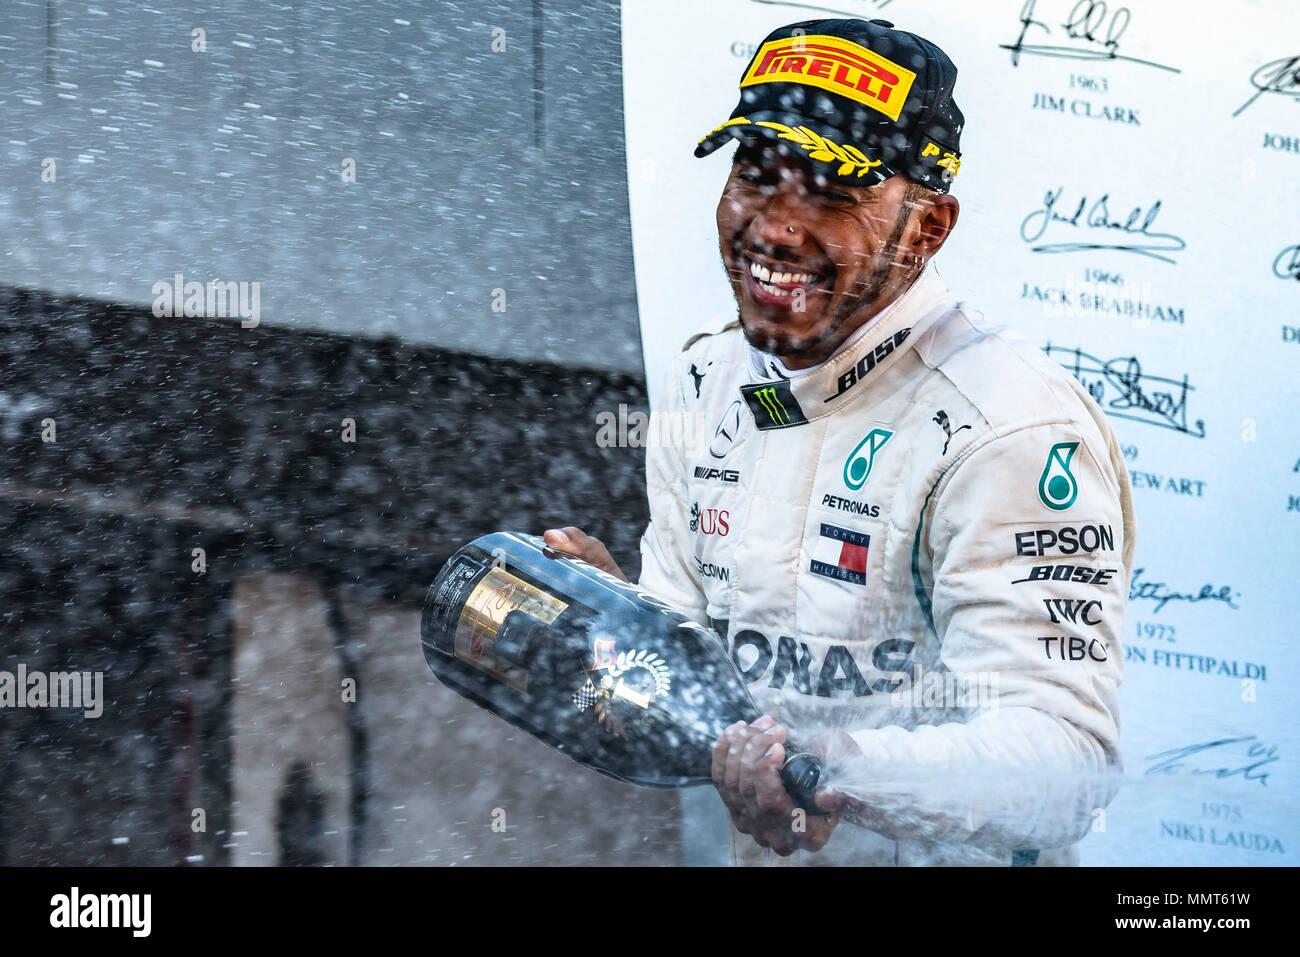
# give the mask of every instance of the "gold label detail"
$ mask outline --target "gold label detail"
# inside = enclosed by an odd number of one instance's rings
[[[594,706],[596,718],[605,730],[616,737],[631,739],[638,737],[654,724],[654,716],[649,712],[655,699],[668,694],[671,687],[671,675],[669,667],[661,656],[645,650],[634,650],[620,653],[600,679],[598,689],[593,685],[591,697],[580,702],[574,698],[581,709],[588,700]],[[574,694],[581,695],[585,687]]]
[[[521,692],[526,690],[527,670],[495,656],[493,649],[503,621],[510,612],[517,610],[545,624],[551,624],[569,605],[501,568],[493,567],[478,583],[466,601],[457,625],[454,641],[454,652],[457,657]]]

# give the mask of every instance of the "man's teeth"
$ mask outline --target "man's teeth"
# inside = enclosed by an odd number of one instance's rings
[[[771,284],[784,283],[796,283],[807,284],[812,282],[816,277],[815,275],[801,272],[774,272],[756,262],[751,262],[750,267],[751,275],[762,283],[765,289],[780,294],[790,294],[790,290],[775,289]]]

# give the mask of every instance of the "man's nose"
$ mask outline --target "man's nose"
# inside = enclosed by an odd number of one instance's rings
[[[808,209],[805,191],[795,186],[783,185],[768,197],[754,219],[756,238],[769,245],[797,246],[803,243]]]

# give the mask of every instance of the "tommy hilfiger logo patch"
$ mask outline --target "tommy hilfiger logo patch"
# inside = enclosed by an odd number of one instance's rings
[[[810,563],[810,571],[815,574],[858,585],[866,585],[866,571],[870,538],[868,534],[821,522],[818,540],[812,547],[812,559]]]

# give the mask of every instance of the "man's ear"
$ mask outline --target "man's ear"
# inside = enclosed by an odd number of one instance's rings
[[[955,227],[958,219],[960,208],[958,200],[950,194],[942,194],[931,192],[920,216],[913,245],[916,252],[927,260],[939,251]]]

